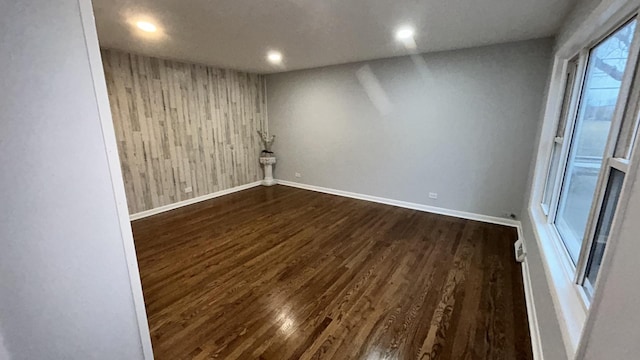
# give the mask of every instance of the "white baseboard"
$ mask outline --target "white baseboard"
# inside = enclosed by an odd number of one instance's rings
[[[517,227],[520,222],[516,220],[490,216],[467,212],[442,208],[421,204],[385,198],[357,193],[310,185],[288,181],[280,180],[276,182],[281,185],[293,187],[320,192],[335,195],[373,202],[421,211],[460,218],[496,224]]]
[[[140,212],[130,215],[130,221],[136,220],[157,214],[200,202],[218,197],[240,191],[262,185],[262,181],[257,181],[251,183],[219,191],[209,194],[178,202],[171,204]]]
[[[541,340],[540,336],[540,332],[536,310],[528,263],[526,255],[525,259],[522,263],[522,271],[523,283],[528,319],[530,334],[533,356],[534,360],[544,360]]]

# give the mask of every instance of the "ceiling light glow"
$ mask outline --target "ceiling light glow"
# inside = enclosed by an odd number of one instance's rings
[[[278,64],[282,62],[282,59],[283,57],[281,53],[277,51],[269,51],[267,55],[267,57],[268,61],[274,64]]]
[[[157,27],[153,24],[149,22],[143,21],[138,21],[137,23],[136,21],[136,26],[143,31],[148,32],[155,32],[157,29]]]
[[[415,31],[413,28],[409,27],[402,27],[396,31],[396,39],[401,40],[406,40],[411,39],[414,37]]]

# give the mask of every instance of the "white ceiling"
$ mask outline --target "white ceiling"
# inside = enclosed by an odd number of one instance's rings
[[[416,28],[417,51],[426,52],[461,48],[550,36],[556,32],[575,0],[93,0],[99,37],[102,46],[153,56],[263,73],[284,71],[402,55],[407,52],[394,38],[393,32],[399,25],[410,24]],[[284,65],[275,68],[265,60],[266,52],[271,49],[280,50],[284,56]],[[141,20],[152,21],[160,30],[152,35],[144,34],[131,24]]]

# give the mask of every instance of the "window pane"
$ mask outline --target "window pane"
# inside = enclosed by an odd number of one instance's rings
[[[577,58],[568,62],[567,67],[567,72],[563,98],[559,121],[556,131],[556,137],[560,138],[564,137],[565,129],[569,115],[570,117],[569,110],[571,103],[571,99],[575,84],[575,77],[577,70],[578,60]],[[542,206],[544,212],[547,216],[549,212],[559,167],[562,144],[554,141],[552,152],[547,174],[543,197]]]
[[[625,174],[615,169],[611,169],[609,180],[605,194],[604,201],[597,224],[594,241],[593,241],[586,270],[585,283],[587,289],[592,290],[596,280],[602,260],[606,244],[610,231],[613,219],[625,176]]]
[[[618,96],[631,42],[636,24],[635,20],[622,27],[591,50],[583,90],[581,97],[562,189],[558,213],[556,219],[556,226],[574,263],[577,262],[591,206],[595,192],[597,180],[610,130],[610,126]]]

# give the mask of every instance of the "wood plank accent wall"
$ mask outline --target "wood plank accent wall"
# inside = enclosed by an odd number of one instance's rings
[[[104,49],[102,55],[130,214],[136,213],[256,181],[262,177],[262,170],[258,161],[261,144],[256,131],[266,128],[265,76],[165,60]],[[190,194],[183,190],[188,187],[193,187]]]

